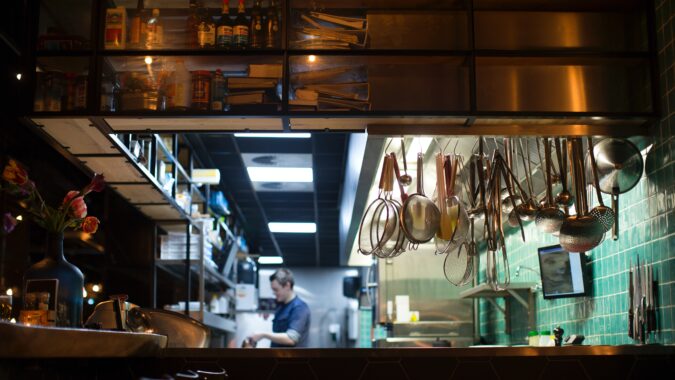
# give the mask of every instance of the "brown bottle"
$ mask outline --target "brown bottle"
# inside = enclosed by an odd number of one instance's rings
[[[265,23],[265,48],[275,48],[279,47],[279,38],[280,34],[279,29],[279,20],[278,13],[277,4],[276,0],[270,0],[270,4],[267,10],[266,18]]]
[[[262,48],[264,44],[264,38],[265,34],[263,28],[263,17],[262,13],[261,0],[257,0],[254,2],[254,6],[251,11],[251,17],[249,30],[250,36],[250,44],[249,42],[251,48]]]
[[[188,48],[199,48],[198,37],[199,19],[197,15],[197,9],[196,5],[195,0],[190,0],[189,5],[189,13],[186,24],[187,44]]]

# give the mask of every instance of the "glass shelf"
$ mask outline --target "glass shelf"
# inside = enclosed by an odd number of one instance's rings
[[[270,19],[270,30],[268,34],[265,22],[257,35],[258,46],[249,33],[248,43],[238,44],[228,38],[219,44],[217,40],[217,29],[222,20],[223,0],[203,0],[196,3],[193,9],[187,0],[143,1],[143,9],[138,9],[138,0],[116,0],[112,7],[106,9],[106,19],[103,26],[104,49],[109,50],[119,49],[126,50],[200,49],[223,51],[233,49],[237,50],[266,48],[277,49],[281,48],[281,16],[284,8],[278,5],[271,7],[271,0],[264,0],[260,11],[264,21]],[[254,0],[246,0],[245,5],[245,25],[250,29],[254,4]],[[238,0],[226,0],[229,6],[228,11],[231,26],[236,22]],[[200,23],[206,20],[206,28],[199,31]],[[157,29],[151,21],[155,18],[159,20]],[[275,20],[276,27],[272,27]]]
[[[469,111],[469,69],[467,58],[462,56],[428,56],[420,57],[398,56],[290,56],[290,80],[289,111],[398,111],[402,112],[423,111]]]
[[[39,21],[37,39],[37,50],[48,51],[62,51],[83,50],[91,48],[91,29],[92,5],[96,2],[88,0],[41,0],[39,8]]]
[[[521,51],[555,50],[605,52],[648,52],[647,32],[645,28],[646,16],[643,12],[553,12],[531,11],[476,11],[474,15],[475,35],[475,49],[483,49]]]
[[[89,57],[39,57],[36,62],[36,83],[33,106],[33,112],[58,112],[84,110],[88,109],[88,79]]]
[[[315,2],[305,1],[291,1],[289,32],[289,48],[313,50],[326,49],[336,50],[381,49],[440,50],[467,50],[469,45],[468,18],[467,8],[463,1],[447,2],[420,0],[410,1],[338,1],[323,3],[318,8]]]
[[[228,57],[206,56],[110,56],[105,58],[105,66],[102,85],[102,111],[187,111],[234,113],[244,111],[276,112],[281,110],[281,81],[283,57],[269,56]]]
[[[601,113],[624,112],[647,113],[652,111],[649,60],[636,58],[618,59],[587,57],[476,57],[476,94],[478,111],[511,112],[594,112]]]

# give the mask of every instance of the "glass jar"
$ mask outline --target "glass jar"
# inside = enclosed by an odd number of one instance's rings
[[[540,332],[539,339],[539,346],[543,347],[552,346],[553,340],[550,330],[544,330]]]
[[[210,71],[201,70],[192,72],[192,109],[207,111],[209,110],[211,83],[211,75]]]
[[[88,76],[85,72],[84,74],[78,75],[75,79],[75,83],[74,100],[73,105],[75,110],[81,110],[86,109],[87,105],[87,96]]]
[[[533,346],[538,346],[539,344],[539,335],[537,331],[529,331],[528,334],[528,345]]]

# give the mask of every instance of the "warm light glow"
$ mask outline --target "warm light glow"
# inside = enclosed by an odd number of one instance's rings
[[[17,73],[16,76],[17,80],[21,80],[22,79],[22,75],[21,73]]]
[[[312,137],[310,133],[235,133],[234,136],[240,138],[308,138]]]
[[[283,262],[283,258],[279,256],[262,256],[258,258],[258,263],[261,264],[282,264]]]
[[[314,55],[309,55],[308,58],[308,62],[313,63],[316,61],[316,56]]]
[[[16,319],[14,318],[13,317],[10,321],[10,323],[16,324]]]
[[[149,56],[146,56],[144,60],[147,65],[151,65],[153,62],[153,58]]]
[[[92,291],[94,292],[98,292],[102,289],[101,288],[99,284],[94,284],[92,287]]]
[[[316,233],[316,223],[299,223],[277,222],[269,222],[268,226],[271,232],[276,233]]]
[[[406,153],[407,153],[406,160],[411,163],[409,167],[415,168],[418,153],[422,153],[424,155],[428,149],[433,139],[430,137],[415,137],[412,141]]]
[[[88,293],[84,287],[82,291],[83,293],[83,298],[86,298],[88,294]]]
[[[7,289],[6,294],[6,295],[11,296],[13,296],[13,291],[11,288]]]
[[[23,216],[22,215],[18,215],[15,219],[18,221],[22,221],[23,220]]]
[[[273,167],[247,167],[248,174],[252,182],[313,182],[313,172],[312,168],[295,168]]]

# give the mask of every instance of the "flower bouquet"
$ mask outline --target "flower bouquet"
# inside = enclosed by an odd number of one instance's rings
[[[48,232],[48,244],[45,258],[32,266],[25,272],[22,291],[23,305],[19,321],[28,324],[53,325],[67,327],[82,327],[83,276],[79,269],[67,261],[63,254],[63,234],[66,229],[73,229],[92,234],[98,230],[99,220],[93,216],[87,216],[87,207],[84,199],[90,192],[101,192],[105,185],[103,175],[96,174],[88,185],[82,189],[69,191],[58,206],[54,207],[46,204],[34,182],[30,180],[26,171],[17,161],[10,159],[2,172],[1,190],[18,198],[20,206],[24,208],[27,216]],[[3,215],[2,240],[15,226],[18,219],[7,213]]]

